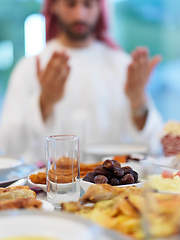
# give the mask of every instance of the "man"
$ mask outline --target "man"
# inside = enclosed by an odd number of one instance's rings
[[[135,142],[149,144],[152,151],[157,149],[158,144],[157,136],[162,124],[161,119],[152,102],[145,94],[145,89],[151,70],[161,59],[157,56],[149,60],[147,48],[137,48],[132,54],[132,58],[122,50],[118,49],[116,45],[104,34],[107,29],[103,0],[46,0],[45,9],[47,42],[46,49],[35,58],[23,58],[12,74],[5,102],[0,133],[0,149],[6,154],[16,156],[24,156],[27,162],[39,160],[44,160],[44,136],[52,134],[78,134],[81,139],[81,148],[85,144],[110,143],[119,143],[125,140]]]

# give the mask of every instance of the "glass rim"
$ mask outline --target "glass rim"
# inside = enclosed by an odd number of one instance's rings
[[[60,135],[57,134],[53,135],[47,136],[44,138],[48,141],[53,140],[77,140],[80,138],[76,135],[67,135],[69,134],[65,135]]]

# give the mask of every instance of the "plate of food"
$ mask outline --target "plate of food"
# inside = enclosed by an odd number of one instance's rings
[[[46,168],[44,168],[36,170],[28,176],[28,182],[30,185],[31,186],[35,187],[40,188],[44,191],[47,192],[46,175]],[[67,191],[72,188],[72,184],[75,185],[76,185],[76,182],[79,181],[77,177],[76,177],[74,182],[72,183],[56,183],[52,181],[48,181],[50,182],[53,189],[55,190],[56,188],[62,190]]]
[[[46,201],[37,199],[36,197],[36,193],[27,186],[16,186],[14,187],[0,188],[0,210],[5,210],[24,209],[35,209],[49,211],[53,211],[54,209],[53,205],[50,203]]]
[[[180,170],[178,171],[167,169],[169,170],[163,170],[161,174],[153,174],[148,177],[148,186],[154,189],[159,192],[163,193],[167,193],[180,194]]]
[[[144,183],[142,182],[143,174],[143,166],[136,161],[131,161],[124,163],[117,162],[120,161],[117,159],[118,161],[114,160],[116,163],[117,164],[125,169],[127,167],[126,172],[130,169],[129,171],[133,172],[136,176],[133,177],[137,178],[138,176],[138,182],[136,182],[134,183],[132,179],[130,184],[140,186]],[[47,191],[46,180],[46,168],[42,168],[42,169],[35,170],[35,171],[31,173],[28,177],[28,182],[30,185],[31,186],[40,188],[46,192]],[[91,175],[93,171],[94,173],[94,169],[101,165],[103,165],[103,161],[99,161],[101,162],[91,163],[81,163],[80,166],[80,174],[81,178],[80,180],[80,184],[83,190],[86,191],[89,186],[91,185],[91,181],[86,181],[82,180],[90,173]],[[65,187],[65,188],[69,186],[68,184],[59,184],[59,186],[60,188]],[[112,160],[114,159],[110,158],[108,158]]]
[[[123,167],[127,166],[131,167],[134,171],[138,172],[139,179],[143,179],[144,177],[144,167],[143,162],[146,161],[155,161],[155,159],[151,157],[140,154],[132,154],[128,155],[122,155],[107,156],[103,158],[102,157],[102,162],[106,160],[107,159],[114,160],[118,161],[121,165]]]
[[[40,188],[44,191],[46,192],[47,191],[46,180],[46,168],[42,168],[40,169],[36,169],[36,170],[31,172],[28,177],[28,182],[30,185],[31,186]],[[85,177],[88,172],[93,171],[95,167],[101,164],[103,162],[99,162],[95,163],[80,163],[80,174],[81,178]]]
[[[42,169],[38,169],[31,173],[28,177],[28,182],[30,185],[31,186],[40,188],[44,191],[46,192],[47,191],[46,178],[46,168],[40,168]]]
[[[87,191],[90,186],[94,184],[108,184],[110,185],[119,187],[132,186],[142,187],[144,183],[143,181],[139,179],[139,177],[138,172],[137,172],[131,167],[126,165],[122,166],[118,161],[114,160],[107,159],[100,165],[96,166],[92,172],[87,173],[85,177],[80,181],[81,186],[85,192],[86,191]]]
[[[61,205],[63,211],[78,215],[88,219],[104,227],[112,229],[122,234],[126,234],[134,239],[146,239],[149,235],[147,237],[147,225],[142,223],[142,218],[145,224],[145,213],[144,209],[148,209],[146,204],[152,203],[151,218],[148,218],[148,228],[150,220],[154,223],[151,227],[151,231],[156,234],[156,239],[179,239],[179,236],[174,237],[179,231],[179,219],[180,207],[179,205],[180,195],[168,194],[160,194],[156,192],[151,192],[151,195],[147,195],[147,192],[144,187],[140,188],[134,187],[136,186],[122,187],[112,186],[108,184],[93,184],[77,202],[63,203]],[[158,204],[154,206],[154,202],[158,202]],[[150,201],[151,198],[155,201]]]
[[[96,239],[101,240],[126,240],[131,239],[99,226],[86,219],[67,213],[63,212],[59,212],[49,213],[41,211],[26,211],[23,210],[19,211],[15,211],[0,213],[0,222],[1,228],[0,235],[0,239],[5,240],[53,240],[81,240],[85,239],[92,240]]]

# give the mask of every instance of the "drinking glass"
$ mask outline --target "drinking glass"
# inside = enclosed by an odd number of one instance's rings
[[[74,135],[54,135],[52,136],[46,137],[46,171],[47,181],[46,179],[47,185],[47,200],[54,205],[55,208],[60,208],[60,204],[63,202],[77,201],[80,196],[80,174],[79,151],[79,140],[78,136]]]
[[[176,192],[177,188],[173,184],[174,175],[176,174],[177,170],[172,168],[167,167],[158,165],[153,163],[146,163],[144,166],[145,171],[144,171],[146,179],[144,197],[145,195],[145,202],[142,217],[143,215],[143,224],[145,235],[145,239],[150,240],[176,240],[180,239],[180,227],[179,229],[180,223],[180,193]],[[173,190],[172,186],[174,186],[174,190]]]

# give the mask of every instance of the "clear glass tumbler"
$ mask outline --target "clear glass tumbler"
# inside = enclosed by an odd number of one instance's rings
[[[80,196],[80,174],[79,151],[79,140],[78,136],[72,135],[53,135],[46,138],[46,159],[47,193],[47,200],[54,205],[55,208],[60,208],[60,204],[63,202],[77,201]]]

